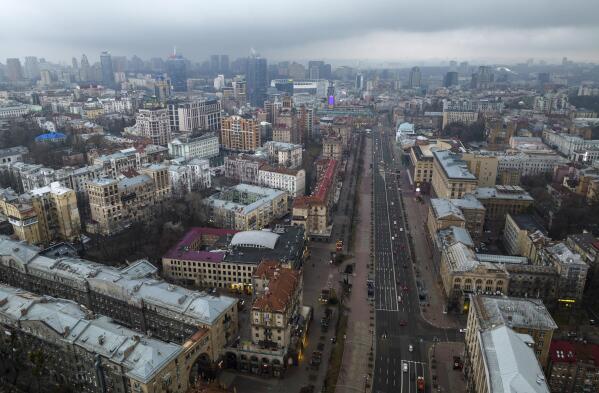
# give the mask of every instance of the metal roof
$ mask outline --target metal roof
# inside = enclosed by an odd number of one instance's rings
[[[277,241],[279,237],[279,235],[268,230],[252,230],[250,231],[244,231],[236,233],[233,237],[231,241],[231,246],[248,247],[261,248],[274,249]]]

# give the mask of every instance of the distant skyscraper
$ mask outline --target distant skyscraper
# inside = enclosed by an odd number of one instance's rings
[[[38,61],[37,57],[33,56],[27,56],[29,57],[25,57],[25,76],[29,79],[36,79],[40,77],[40,70]]]
[[[356,76],[355,85],[355,89],[358,91],[363,91],[365,86],[364,85],[364,78],[363,74],[359,73]]]
[[[211,73],[216,73],[220,72],[220,56],[218,55],[211,55],[210,62],[210,69]]]
[[[453,60],[449,62],[450,71],[456,71],[457,69],[457,61]]]
[[[77,57],[72,57],[72,66],[74,70],[78,70],[79,66],[78,67],[78,62],[76,58]]]
[[[5,73],[8,80],[11,81],[19,81],[23,79],[23,74],[21,64],[19,58],[8,58],[6,62],[6,69]]]
[[[490,66],[479,66],[478,71],[472,75],[471,84],[471,88],[476,89],[486,89],[492,87],[494,80],[494,75]]]
[[[308,66],[309,79],[330,79],[331,75],[331,65],[327,64],[323,61],[309,61]]]
[[[454,71],[450,71],[446,73],[444,80],[444,85],[445,87],[449,87],[458,85],[458,73]]]
[[[267,64],[267,60],[257,55],[253,55],[248,58],[246,77],[247,85],[247,92],[250,104],[255,107],[263,107],[266,99],[266,92],[268,85]]]
[[[89,62],[86,55],[84,53],[81,58],[79,76],[81,81],[88,81],[92,79],[91,76],[91,71]]]
[[[112,58],[113,72],[125,72],[127,67],[127,58],[124,56],[113,56]]]
[[[52,76],[49,70],[44,69],[44,70],[41,71],[41,78],[40,82],[42,86],[49,86],[52,82]]]
[[[410,72],[409,80],[409,84],[410,88],[419,88],[421,85],[421,72],[419,67],[413,67]]]
[[[179,92],[183,92],[187,90],[187,69],[185,59],[180,55],[174,53],[166,60],[166,71],[171,81],[171,85],[174,91]]]
[[[102,80],[103,84],[109,87],[114,87],[114,72],[113,68],[112,59],[110,53],[105,51],[100,54],[100,60],[102,75]]]
[[[227,74],[229,73],[229,56],[227,55],[221,55],[220,58],[220,73]]]

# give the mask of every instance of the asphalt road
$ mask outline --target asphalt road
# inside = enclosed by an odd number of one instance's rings
[[[402,202],[400,197],[398,171],[404,172],[400,162],[394,162],[392,154],[391,137],[375,127],[372,132],[373,142],[373,198],[375,281],[376,338],[376,352],[373,393],[414,393],[419,392],[416,381],[420,376],[425,378],[425,391],[430,392],[431,383],[428,364],[428,347],[435,341],[454,341],[462,339],[455,330],[438,329],[421,318],[418,293],[407,236],[409,229],[404,221]]]

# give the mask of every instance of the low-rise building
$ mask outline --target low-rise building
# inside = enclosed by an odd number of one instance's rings
[[[594,392],[599,391],[599,345],[591,343],[583,343],[571,341],[559,340],[553,340],[550,349],[550,358],[547,373],[548,383],[552,392]]]
[[[537,249],[532,246],[530,235],[537,232],[547,236],[547,231],[542,225],[534,216],[525,214],[513,214],[508,213],[506,216],[506,221],[503,233],[503,243],[508,254],[524,256],[536,262],[537,258],[536,255]]]
[[[505,218],[507,214],[517,215],[522,213],[533,204],[534,200],[521,186],[508,186],[498,185],[493,187],[484,187],[476,188],[473,192],[474,197],[480,201],[485,208],[485,225],[493,232],[497,234],[502,230],[505,224]]]
[[[450,151],[433,149],[433,164],[432,187],[437,197],[449,199],[460,198],[464,195],[473,192],[477,186],[477,178],[469,170],[465,161],[462,160],[459,155]]]
[[[433,159],[432,148],[435,148],[439,150],[451,150],[453,146],[453,141],[449,140],[429,140],[423,137],[416,139],[415,145],[410,148],[410,158],[412,167],[413,167],[411,175],[415,186],[421,188],[432,181],[433,171]]]
[[[283,167],[272,167],[264,165],[259,169],[258,176],[258,184],[265,187],[287,191],[291,197],[295,198],[304,195],[305,191],[305,170],[301,169],[291,169]]]
[[[446,199],[432,198],[434,199],[430,199],[430,205],[427,223],[431,239],[434,239],[439,230],[449,228],[450,226],[465,228],[465,219],[462,211],[453,204],[450,200]]]
[[[550,393],[541,367],[532,348],[534,341],[528,334],[518,333],[507,326],[501,324],[484,329],[468,328],[466,339],[466,356],[464,370],[466,381],[466,392],[471,393],[502,393],[508,391],[535,393]]]
[[[299,168],[302,164],[302,145],[272,141],[268,141],[263,146],[268,156],[271,163],[291,168]]]
[[[18,364],[20,378],[10,381],[3,379],[3,386],[11,384],[15,387],[26,388],[34,380],[46,390],[63,390],[66,386],[79,392],[100,393],[110,390],[117,392],[154,392],[158,393],[177,392],[184,393],[199,374],[197,364],[200,355],[208,351],[208,332],[201,328],[182,345],[163,341],[125,327],[102,315],[93,316],[87,309],[73,301],[43,296],[5,285],[0,285],[0,325],[4,333],[0,337],[0,349],[4,353],[9,353],[11,363]]]
[[[200,353],[201,365],[207,373],[211,364],[223,356],[225,345],[235,338],[238,330],[237,313],[237,300],[226,296],[214,296],[201,292],[192,291],[179,286],[167,283],[158,277],[156,268],[147,261],[139,260],[121,269],[77,258],[55,256],[43,254],[39,248],[11,240],[6,237],[0,237],[0,276],[5,283],[38,293],[72,300],[95,313],[106,315],[118,323],[145,334],[149,334],[161,340],[183,344],[202,329],[208,330],[206,351]]]
[[[548,173],[552,173],[556,167],[569,163],[569,160],[556,154],[530,154],[522,152],[514,154],[500,154],[497,156],[498,162],[498,171],[500,178],[505,173],[510,173],[517,172],[520,177],[525,176],[533,176]]]
[[[182,158],[186,160],[197,158],[211,158],[219,155],[219,142],[217,134],[214,132],[209,132],[198,136],[180,136],[168,142],[169,155],[174,158]]]
[[[490,187],[496,184],[498,169],[498,161],[497,157],[491,154],[484,154],[480,152],[475,153],[464,153],[461,157],[467,164],[469,170],[477,179],[478,187]]]
[[[333,137],[328,137],[323,140],[322,145],[323,146],[322,153],[323,157],[338,160],[342,159],[343,149],[343,144],[341,138]]]
[[[264,260],[277,260],[285,266],[298,269],[302,266],[305,252],[304,230],[300,227],[287,227],[278,227],[273,230],[247,231],[239,232],[231,229],[193,228],[173,247],[162,257],[163,271],[166,277],[173,281],[202,288],[209,287],[226,288],[233,291],[248,292],[253,292],[252,276],[259,264]]]
[[[282,217],[288,213],[288,192],[246,184],[239,184],[212,195],[204,200],[205,205],[210,209],[210,216],[213,223],[219,227],[241,230],[261,229],[271,224],[274,220]]]
[[[0,165],[10,164],[16,162],[23,162],[23,157],[29,153],[29,151],[26,147],[22,146],[9,147],[11,148],[0,149]]]
[[[505,297],[482,295],[471,295],[466,337],[467,351],[472,347],[467,344],[473,343],[478,332],[487,330],[497,326],[505,325],[517,333],[527,334],[533,338],[533,350],[538,361],[543,368],[547,365],[553,332],[557,329],[557,325],[540,299]]]
[[[450,200],[453,205],[460,209],[465,219],[465,227],[469,232],[471,237],[475,240],[479,240],[482,238],[485,219],[485,208],[472,194],[468,194],[458,199],[452,199]]]
[[[544,264],[554,266],[559,274],[558,299],[560,300],[581,301],[586,282],[588,269],[590,267],[584,262],[579,254],[573,252],[567,247],[565,243],[561,242],[545,248],[541,252],[542,254],[540,258]]]
[[[186,161],[174,162],[168,166],[168,174],[173,194],[178,196],[182,196],[190,192],[207,189],[211,187],[211,179],[212,179],[209,160],[197,158]]]
[[[227,178],[248,184],[259,184],[259,171],[262,166],[266,164],[265,160],[259,157],[245,154],[239,154],[232,156],[226,156],[224,159],[224,174]]]
[[[331,209],[335,202],[335,182],[337,170],[337,160],[328,159],[317,163],[317,168],[322,167],[318,182],[314,190],[311,195],[295,198],[293,202],[292,213],[292,224],[304,227],[308,237],[313,239],[318,238],[323,238],[328,239],[331,233],[332,227],[331,221],[332,215]]]

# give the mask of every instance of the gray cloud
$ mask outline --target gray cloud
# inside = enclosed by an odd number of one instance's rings
[[[109,50],[116,54],[151,56],[165,56],[175,44],[184,54],[193,59],[203,59],[211,53],[247,54],[252,46],[270,58],[289,56],[300,58],[319,57],[352,59],[371,58],[375,48],[377,59],[391,60],[437,58],[454,55],[469,58],[485,56],[500,59],[514,58],[518,56],[559,58],[563,55],[593,60],[599,57],[594,48],[595,37],[599,36],[599,27],[595,16],[599,14],[599,0],[572,0],[565,2],[550,0],[505,0],[501,1],[467,0],[426,0],[417,2],[410,0],[333,0],[273,1],[226,0],[217,2],[186,0],[169,1],[165,0],[106,0],[99,2],[28,0],[4,4],[0,20],[0,58],[35,54],[55,60],[65,60],[84,52],[93,59],[101,50]]]

